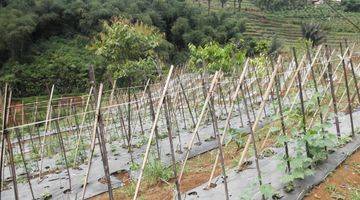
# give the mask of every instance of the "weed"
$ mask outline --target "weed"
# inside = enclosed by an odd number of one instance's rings
[[[135,171],[139,169],[140,169],[140,165],[138,163],[132,162],[130,165],[130,169],[131,171]]]
[[[358,188],[352,188],[350,191],[350,199],[355,200],[360,200],[360,189]]]
[[[129,184],[124,187],[124,192],[128,197],[132,197],[134,195],[136,187],[136,183],[132,180]]]
[[[172,176],[173,173],[171,169],[167,167],[164,166],[159,160],[155,159],[151,159],[147,165],[144,170],[144,179],[150,183],[155,183],[159,181],[160,180],[168,181]]]
[[[118,147],[114,144],[111,144],[110,147],[111,152],[114,153],[116,152],[117,148]]]
[[[336,191],[336,186],[332,184],[327,184],[325,187],[326,190],[331,193],[332,192]]]

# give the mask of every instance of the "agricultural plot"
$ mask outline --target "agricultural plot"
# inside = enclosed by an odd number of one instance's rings
[[[241,4],[241,8],[239,11],[235,2],[233,1],[228,1],[222,9],[221,7],[221,3],[216,1],[211,3],[211,9],[219,11],[223,9],[229,12],[238,12],[247,27],[243,35],[259,39],[268,39],[270,40],[276,37],[286,46],[291,47],[297,44],[302,37],[301,25],[305,23],[316,23],[320,25],[326,34],[326,43],[336,46],[345,38],[354,41],[359,41],[360,39],[357,29],[332,10],[327,5],[310,6],[300,9],[276,11],[271,12],[262,10],[255,5],[253,1],[243,0]],[[355,24],[359,24],[360,15],[357,13],[344,12],[338,11]],[[205,7],[207,5],[207,1],[201,1]]]
[[[350,154],[360,146],[358,131],[360,113],[357,109],[360,104],[359,60],[356,44],[346,45],[338,49],[323,46],[303,52],[296,52],[295,48],[290,58],[280,56],[275,60],[269,59],[261,63],[249,58],[245,63],[228,74],[218,71],[214,74],[196,74],[172,67],[158,80],[150,80],[144,85],[118,89],[114,80],[112,90],[105,91],[102,84],[96,84],[91,66],[89,79],[92,85],[87,95],[57,98],[53,98],[56,87],[52,87],[47,100],[17,105],[11,101],[11,87],[5,86],[2,95],[1,197],[7,199],[65,198],[76,199],[90,198],[105,192],[109,199],[120,199],[114,188],[127,189],[126,199],[248,199],[275,199],[283,196],[288,199],[300,198],[308,188],[318,183]],[[210,170],[204,181],[192,180],[198,184],[188,188],[183,181],[187,175],[196,170],[193,160],[205,155],[211,151],[215,155],[207,164]],[[170,185],[170,196],[146,196],[146,191],[159,182],[165,182]],[[227,157],[229,148],[238,148],[230,163]]]

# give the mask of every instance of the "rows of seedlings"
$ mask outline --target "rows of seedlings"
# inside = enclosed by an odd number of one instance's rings
[[[328,151],[349,138],[342,138],[338,116],[345,112],[348,113],[351,123],[351,135],[355,136],[355,131],[352,113],[360,101],[357,72],[359,66],[352,62],[354,45],[350,48],[346,43],[346,48],[335,51],[326,46],[304,52],[300,61],[294,49],[290,59],[281,57],[262,60],[250,59],[231,73],[222,72],[194,74],[172,66],[164,76],[160,76],[153,80],[149,79],[144,85],[119,88],[116,80],[112,81],[112,88],[106,92],[102,83],[96,84],[92,67],[89,68],[89,80],[91,87],[86,95],[61,97],[56,91],[56,86],[52,86],[47,100],[37,100],[32,103],[12,104],[11,86],[5,85],[2,95],[2,103],[1,184],[1,195],[6,198],[24,199],[30,198],[57,198],[65,195],[70,198],[84,199],[107,191],[110,199],[114,199],[113,188],[124,186],[126,181],[119,177],[125,174],[130,180],[133,190],[130,195],[134,199],[138,199],[142,189],[142,181],[148,182],[157,177],[156,170],[165,172],[159,176],[166,181],[173,179],[175,197],[181,199],[182,177],[190,170],[186,166],[188,160],[200,154],[216,149],[217,153],[206,187],[213,188],[216,168],[220,165],[226,200],[230,197],[228,188],[227,175],[228,166],[224,161],[224,148],[235,142],[242,150],[235,167],[240,171],[245,169],[250,159],[254,158],[260,191],[269,191],[269,184],[263,184],[261,167],[258,161],[260,155],[267,151],[269,140],[276,140],[284,149],[283,161],[287,186],[291,189],[293,181],[311,173],[311,166],[326,158]],[[328,133],[327,128],[332,119],[336,127],[336,134]],[[269,192],[263,192],[262,198],[268,198]],[[264,129],[265,133],[260,136],[259,131]],[[248,155],[250,149],[253,156]]]
[[[269,64],[273,70],[273,75],[263,96],[263,101],[258,109],[254,122],[248,117],[248,123],[251,128],[239,160],[236,171],[244,171],[254,161],[256,170],[247,174],[241,178],[249,180],[245,183],[241,183],[240,177],[230,172],[231,186],[230,192],[227,180],[230,176],[225,172],[229,169],[224,166],[221,144],[208,183],[198,188],[205,188],[209,190],[198,192],[191,192],[197,194],[197,198],[207,199],[216,198],[239,198],[239,196],[234,197],[239,191],[250,190],[245,196],[240,195],[240,199],[252,199],[256,198],[269,199],[282,198],[272,185],[277,185],[281,181],[285,192],[292,192],[297,181],[313,174],[318,164],[325,161],[330,153],[351,140],[355,137],[357,123],[354,123],[354,110],[360,103],[357,72],[360,65],[353,64],[351,48],[347,47],[344,51],[342,43],[338,52],[333,51],[327,46],[318,48],[314,54],[307,50],[300,61],[294,48],[291,64],[294,69],[287,77],[277,71],[282,66],[281,57],[276,62],[269,60]],[[261,163],[267,167],[262,169],[258,159],[274,154],[273,148],[264,148],[271,137],[273,138],[273,146],[284,149],[277,156],[271,158],[279,161],[274,162],[283,172],[280,177],[273,175],[269,163]],[[264,113],[262,109],[266,101],[271,101],[274,107],[274,112],[270,114],[271,128],[265,131],[260,129],[258,124]],[[213,174],[218,162],[218,157],[220,157],[223,187],[219,187],[211,192],[211,188],[217,186],[211,182],[219,179],[214,179]],[[235,93],[234,98],[238,94],[242,96],[246,114],[250,117],[249,106],[245,97],[250,94],[246,91],[247,85],[239,86],[239,93]],[[350,131],[341,131],[339,117],[350,123],[343,123],[343,128]],[[335,61],[331,59],[333,54],[338,54],[340,60]],[[250,181],[250,179],[257,175],[257,185]],[[226,137],[226,126],[221,136]],[[269,97],[272,91],[276,98]],[[252,145],[251,155],[248,154]],[[219,193],[219,189],[225,192]],[[264,178],[263,174],[269,176]],[[279,179],[270,178],[274,176]]]

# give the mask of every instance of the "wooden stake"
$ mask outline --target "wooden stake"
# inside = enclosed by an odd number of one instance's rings
[[[185,169],[186,162],[189,156],[190,152],[191,148],[192,149],[195,137],[196,134],[200,126],[201,122],[203,118],[209,101],[219,77],[220,72],[216,72],[213,79],[209,90],[201,111],[199,118],[192,134],[192,136],[190,140],[187,144],[188,144],[188,148],[186,149],[186,153],[181,170],[179,176],[179,182],[181,182],[181,179]]]
[[[34,195],[33,189],[32,187],[31,180],[29,172],[25,158],[24,154],[24,150],[21,141],[21,134],[18,128],[13,129],[15,130],[17,140],[19,145],[21,157],[22,159],[25,171],[27,180],[29,187],[32,198],[32,199],[36,199]],[[18,125],[16,121],[13,121],[15,127]]]
[[[340,131],[338,115],[337,109],[337,105],[335,93],[333,80],[332,67],[331,62],[329,62],[327,66],[328,70],[328,77],[329,79],[331,92],[334,112],[335,114],[334,119],[335,117],[335,124],[338,138],[339,136],[340,138]],[[328,60],[330,60],[329,53],[328,55],[329,51],[328,47],[326,47],[326,55]]]
[[[20,199],[19,198],[18,193],[19,195],[17,184],[16,172],[16,168],[14,162],[14,158],[12,144],[9,131],[6,129],[7,127],[8,122],[9,118],[9,109],[7,109],[7,111],[5,111],[6,109],[4,109],[4,112],[6,115],[5,119],[6,123],[3,124],[5,128],[3,130],[3,140],[5,139],[6,140],[7,148],[9,163],[9,170],[11,174],[13,184],[14,196],[16,200]],[[11,91],[10,89],[10,94],[7,100],[6,102],[5,100],[4,108],[9,108],[10,108],[11,103],[12,99]],[[5,145],[4,140],[3,142],[2,140],[2,145]],[[2,151],[2,156],[3,154],[3,149]],[[3,162],[3,160],[0,161]]]
[[[280,116],[282,132],[283,135],[286,136],[286,130],[284,118],[281,101],[280,88],[281,90],[280,79],[278,75],[275,77],[276,91],[276,95],[278,104],[278,108]],[[285,140],[284,144],[285,154],[286,157],[285,157],[287,164],[287,171],[290,172],[291,170],[290,162],[289,157],[288,144]],[[274,66],[272,61],[271,64],[272,68],[274,71]],[[264,143],[263,144],[264,146]]]
[[[355,73],[354,67],[351,56],[350,51],[349,53],[349,50],[347,54],[349,59],[351,70],[351,71],[355,84],[356,94],[357,94],[359,105],[360,103],[360,94],[358,82],[357,77]],[[345,40],[345,44],[347,48],[349,48],[346,38]]]
[[[225,192],[225,196],[226,200],[229,200],[229,195],[228,191],[227,178],[225,166],[223,150],[222,145],[222,141],[221,143],[220,138],[218,130],[217,118],[215,114],[215,112],[213,100],[210,100],[209,102],[210,112],[212,116],[212,119],[215,119],[214,124],[214,125],[216,132],[216,138],[218,146],[220,158],[220,160],[222,171],[224,186]],[[213,99],[213,96],[209,97],[212,99]]]
[[[152,98],[152,96],[150,87],[149,85],[147,92],[148,93],[148,97],[150,104],[150,111],[152,118],[153,123],[155,122],[156,116],[154,109]],[[158,157],[158,159],[161,160],[161,156],[159,142],[158,143],[159,138],[158,127],[156,123],[155,127],[154,132],[155,130],[155,138],[157,151]]]
[[[299,66],[297,60],[296,51],[294,47],[293,50],[293,54],[295,62],[297,72],[298,84],[299,92],[299,96],[301,105],[302,119],[302,123],[303,133],[305,136],[307,132],[306,127],[306,117],[304,102],[302,87],[301,70],[300,72]],[[307,141],[305,142],[306,148],[307,157],[311,158],[312,156],[310,152],[309,146]]]
[[[164,104],[164,108],[166,117],[166,121],[168,136],[170,147],[172,162],[173,172],[175,180],[175,184],[177,193],[177,199],[180,200],[181,200],[181,196],[180,185],[178,180],[177,175],[176,163],[175,154],[172,137],[171,119],[169,113],[169,108],[168,108],[170,103],[169,102],[170,100],[168,96],[166,94],[166,100]]]
[[[160,113],[162,104],[163,104],[164,98],[169,85],[170,80],[174,67],[175,66],[171,66],[164,88],[162,92],[162,94],[158,104],[156,113],[151,130],[148,141],[142,164],[135,191],[133,198],[133,200],[136,200],[137,198],[140,187],[142,177],[145,167],[150,149],[152,140],[154,135]]]
[[[261,188],[262,184],[262,180],[260,168],[258,160],[257,148],[256,147],[255,135],[252,129],[250,129],[250,133],[253,144],[254,151],[255,157],[256,169],[257,169],[259,185]],[[243,94],[243,99],[245,110],[246,115],[248,119],[249,126],[251,127],[251,121],[246,100],[246,96],[242,88],[243,87],[239,87],[241,88],[242,96]],[[262,194],[262,199],[265,200],[264,194],[263,196]],[[249,96],[251,94],[248,92]],[[247,90],[249,92],[248,87]],[[264,101],[265,100],[261,101],[264,102]],[[244,86],[246,87],[248,86]]]
[[[59,120],[61,112],[59,108],[58,111],[58,119],[54,121],[55,126],[57,133],[58,139],[60,146],[61,152],[62,150],[63,157],[65,164],[66,169],[67,171],[69,184],[69,188],[70,192],[72,190],[71,177],[70,171],[69,169],[69,165],[67,159],[65,146],[63,140],[62,133],[59,124]],[[51,112],[54,114],[55,115],[55,112]],[[53,117],[55,118],[55,116]]]
[[[249,59],[247,59],[245,63],[244,68],[241,74],[234,93],[230,101],[230,109],[225,123],[225,127],[223,129],[221,140],[221,145],[222,145],[225,139],[227,132],[230,123],[229,123],[232,116],[232,113],[234,109],[235,102],[237,99],[240,88],[243,83],[245,76],[247,72],[248,68]],[[211,174],[209,178],[208,183],[206,188],[209,189],[210,189],[211,184],[211,180],[212,180],[215,173],[216,167],[218,163],[218,160],[220,155],[220,151],[218,150],[215,160],[214,164],[213,165]]]
[[[105,144],[103,139],[102,130],[103,132],[103,127],[101,127],[102,123],[101,113],[100,108],[101,110],[101,101],[103,88],[103,84],[100,84],[99,91],[99,93],[97,93],[94,87],[94,93],[97,100],[96,105],[97,103],[93,129],[90,152],[91,150],[90,155],[88,161],[88,167],[85,176],[81,198],[82,199],[84,199],[89,175],[91,167],[93,155],[95,147],[96,137],[98,137],[100,149],[102,157],[104,168],[105,177],[108,188],[109,200],[113,200],[113,197],[111,183],[108,164],[106,148],[104,148]],[[91,78],[92,80],[91,79],[92,84],[96,84],[95,83],[93,78]],[[92,72],[90,72],[90,77],[93,77],[91,76]],[[99,127],[99,131],[102,133],[97,132]]]
[[[345,82],[346,91],[348,103],[348,109],[350,120],[351,128],[351,132],[352,136],[355,136],[354,124],[353,120],[352,109],[350,93],[349,89],[349,85],[348,81],[346,65],[344,59],[342,59],[343,69],[344,76]],[[343,54],[343,48],[341,42],[340,44],[340,49],[342,56]]]
[[[80,126],[80,128],[78,136],[76,143],[74,159],[73,167],[77,165],[77,157],[80,143],[82,140],[82,134],[87,113],[89,106],[89,104],[93,90],[93,86],[90,87],[92,88],[90,88],[86,102],[85,108],[83,112],[82,119]]]
[[[266,90],[263,97],[263,101],[261,102],[259,110],[254,123],[252,126],[252,131],[255,133],[256,130],[261,117],[263,113],[263,107],[264,107],[266,102],[265,102],[270,94],[271,89],[274,83],[276,74],[278,69],[279,71],[280,65],[279,65],[275,67],[271,76],[270,81]],[[238,168],[240,169],[243,163],[244,159],[249,147],[251,141],[251,137],[248,137],[248,138],[241,156],[240,160],[238,164]]]
[[[54,85],[53,84],[51,90],[50,94],[50,97],[47,106],[46,118],[45,123],[44,134],[43,138],[41,142],[40,157],[40,165],[39,178],[39,182],[42,178],[43,161],[44,157],[44,150],[46,139],[47,132],[49,127],[49,123],[52,123],[49,121],[51,114],[50,116],[51,110],[51,104],[53,96],[54,89]]]

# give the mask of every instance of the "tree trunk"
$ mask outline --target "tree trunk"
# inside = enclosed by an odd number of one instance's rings
[[[208,13],[210,13],[211,4],[211,0],[208,0]]]
[[[242,10],[241,9],[241,6],[242,0],[238,0],[238,11]]]

